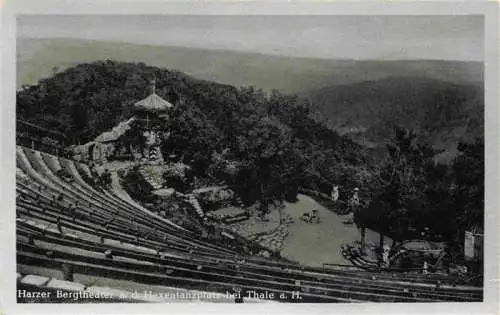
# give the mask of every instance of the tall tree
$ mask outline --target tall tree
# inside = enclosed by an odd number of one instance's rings
[[[246,122],[251,126],[246,131],[245,135],[240,136],[238,140],[238,156],[243,162],[245,170],[248,175],[246,185],[250,188],[257,186],[262,212],[264,213],[268,212],[268,205],[270,200],[284,200],[286,188],[294,171],[292,165],[288,163],[292,154],[291,137],[289,128],[271,115],[266,117],[252,117],[256,120],[254,125],[251,121]]]
[[[379,248],[384,245],[384,235],[391,235],[394,241],[405,239],[409,237],[408,226],[416,224],[421,213],[427,206],[427,197],[426,192],[428,187],[426,177],[426,169],[433,163],[432,158],[434,151],[428,147],[417,144],[417,132],[396,126],[394,139],[387,146],[388,154],[384,165],[381,170],[382,184],[379,191],[375,194],[374,199],[362,217],[380,233]]]
[[[477,139],[472,143],[460,143],[458,147],[461,154],[455,159],[452,167],[455,186],[453,193],[453,207],[456,211],[454,215],[457,228],[458,226],[456,237],[459,241],[462,239],[464,231],[473,227],[484,228],[484,194],[485,166],[484,143],[484,139]]]
[[[194,104],[187,102],[182,104],[178,104],[172,111],[168,120],[165,124],[165,129],[169,131],[168,137],[164,138],[161,146],[162,154],[166,157],[173,154],[182,159],[186,164],[190,164],[197,175],[205,175],[206,171],[211,163],[211,158],[212,152],[220,148],[221,135],[219,131]]]

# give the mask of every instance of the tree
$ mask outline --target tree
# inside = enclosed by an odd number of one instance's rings
[[[169,165],[169,168],[164,172],[163,177],[166,185],[182,193],[186,193],[192,187],[193,181],[193,177],[191,169],[185,165],[181,163],[176,163]]]
[[[454,161],[452,167],[452,171],[454,183],[453,198],[453,205],[456,229],[455,239],[460,243],[465,230],[474,227],[484,228],[484,182],[485,176],[484,143],[484,139],[477,139],[472,143],[460,143],[458,149],[461,153]]]
[[[268,212],[268,205],[270,200],[283,201],[286,194],[287,186],[290,182],[294,170],[291,161],[292,151],[290,131],[288,127],[284,125],[273,116],[263,117],[264,118],[255,117],[255,125],[248,121],[249,127],[245,134],[238,138],[238,157],[242,161],[246,179],[245,185],[251,192],[258,185],[258,195],[260,200],[261,210],[264,214]]]
[[[204,176],[211,163],[211,155],[213,151],[219,148],[221,139],[222,138],[219,131],[206,117],[197,107],[189,102],[174,108],[164,128],[169,131],[169,135],[162,140],[161,148],[163,156],[175,155],[182,159],[182,162],[191,165],[197,176]]]
[[[384,245],[384,235],[391,235],[394,241],[393,247],[397,240],[402,240],[408,238],[407,227],[418,222],[426,222],[418,219],[423,211],[427,206],[427,197],[426,192],[428,188],[426,174],[428,167],[433,164],[432,158],[434,151],[427,146],[417,145],[417,132],[396,126],[394,139],[386,145],[388,153],[385,163],[381,169],[382,184],[379,191],[375,195],[373,201],[366,210],[367,214],[361,217],[361,221],[366,220],[365,224],[370,224],[379,232],[380,236],[379,248]]]
[[[122,180],[122,184],[127,192],[133,199],[145,202],[150,202],[155,198],[152,194],[153,188],[144,178],[140,172],[138,167],[134,167],[129,171]]]
[[[426,176],[427,186],[426,194],[427,206],[421,211],[420,222],[420,226],[424,225],[430,228],[436,238],[443,240],[452,241],[456,231],[456,226],[450,223],[454,218],[453,192],[452,188],[454,183],[452,168],[448,165],[444,164],[437,164],[435,165],[429,165],[426,170]]]

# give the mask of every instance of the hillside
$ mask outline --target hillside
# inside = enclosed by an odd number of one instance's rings
[[[461,84],[419,77],[394,77],[373,81],[366,81],[353,84],[333,86],[314,90],[302,95],[310,97],[314,109],[319,112],[324,119],[328,119],[328,126],[342,134],[349,134],[356,140],[373,145],[381,145],[391,135],[393,124],[409,127],[418,130],[422,141],[432,144],[435,148],[454,151],[459,140],[468,141],[476,137],[482,137],[484,132],[484,106],[483,87],[478,84]]]
[[[208,80],[235,86],[253,85],[266,91],[276,89],[286,93],[294,93],[336,85],[353,83],[390,77],[402,77],[415,76],[449,81],[458,83],[483,81],[483,64],[475,62],[413,60],[391,61],[371,61],[333,60],[289,57],[222,50],[208,50],[178,47],[170,47],[68,39],[37,39],[19,38],[17,42],[17,86],[37,83],[39,79],[51,76],[54,70],[60,71],[82,63],[108,59],[127,62],[143,62],[153,66],[176,69],[199,79]]]

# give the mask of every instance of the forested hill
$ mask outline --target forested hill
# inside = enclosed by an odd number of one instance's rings
[[[252,146],[263,154],[273,149],[274,141],[279,141],[276,146],[287,146],[277,152],[279,160],[287,152],[291,161],[285,165],[291,170],[299,170],[303,166],[327,178],[335,178],[342,181],[349,180],[353,185],[368,180],[361,174],[370,174],[367,170],[370,154],[366,149],[343,137],[311,118],[308,107],[296,97],[275,92],[267,94],[253,88],[239,88],[196,79],[179,72],[153,67],[140,63],[123,63],[108,60],[79,65],[42,80],[36,85],[26,87],[17,92],[17,118],[65,134],[73,144],[89,141],[131,115],[133,104],[150,93],[150,79],[156,78],[156,93],[176,105],[171,116],[180,130],[173,142],[180,148],[190,151],[191,156],[200,160],[200,168],[211,162],[202,160],[210,157],[211,151],[230,148],[237,156],[233,158],[243,161],[248,148]]]
[[[470,141],[478,137],[482,137],[484,132],[484,104],[483,87],[481,83],[460,84],[421,77],[394,77],[373,81],[367,81],[351,84],[333,86],[310,91],[306,94],[312,101],[314,108],[329,120],[329,127],[343,134],[350,133],[354,139],[368,141],[376,145],[385,145],[385,140],[393,134],[393,125],[400,125],[408,127],[418,131],[421,141],[425,141],[439,149],[454,150],[460,141]]]

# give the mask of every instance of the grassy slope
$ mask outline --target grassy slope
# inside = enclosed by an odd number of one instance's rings
[[[166,47],[68,39],[17,39],[17,86],[24,84],[35,84],[41,78],[50,76],[53,67],[57,67],[61,70],[80,63],[106,59],[113,59],[119,61],[133,61],[166,68],[179,70],[197,78],[238,86],[243,85],[253,85],[265,90],[278,89],[284,92],[299,92],[333,85],[344,84],[393,76],[420,76],[457,82],[483,81],[482,63],[447,61],[359,61],[298,58],[226,51],[194,49],[178,47]]]

